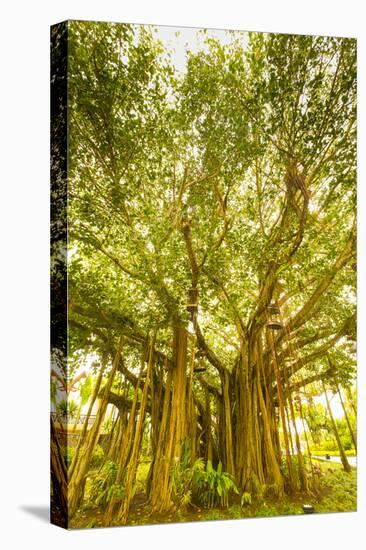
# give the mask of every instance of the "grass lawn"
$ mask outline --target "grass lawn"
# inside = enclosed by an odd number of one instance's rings
[[[357,472],[354,467],[348,475],[340,464],[334,463],[329,464],[321,461],[316,461],[320,468],[321,474],[319,481],[319,496],[305,496],[301,494],[290,497],[286,497],[280,502],[269,499],[265,499],[260,502],[254,502],[250,505],[241,507],[238,503],[225,510],[221,509],[206,510],[202,508],[183,510],[165,517],[145,517],[141,509],[138,517],[131,516],[131,524],[148,523],[199,521],[279,516],[294,515],[303,515],[302,505],[306,503],[314,505],[315,513],[350,512],[357,510]]]
[[[314,456],[325,457],[326,455],[333,456],[339,456],[339,451],[333,451],[315,450],[311,450],[311,454]],[[345,452],[346,456],[356,456],[356,452],[353,450],[347,450],[343,452]]]

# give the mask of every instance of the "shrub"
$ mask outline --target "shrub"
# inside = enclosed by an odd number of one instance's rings
[[[100,467],[103,462],[105,454],[102,446],[98,444],[97,444],[92,454],[90,465],[91,468],[95,468]]]
[[[296,482],[299,483],[299,470],[298,457],[293,455],[289,458],[291,459],[292,469],[295,479]],[[290,479],[287,461],[287,459],[284,455],[282,458],[281,466],[281,470],[285,479],[285,483],[289,483],[289,479]]]
[[[106,434],[110,434],[112,430],[113,425],[113,421],[111,417],[108,418],[108,419],[104,421],[102,428],[102,433]]]
[[[204,470],[203,460],[200,458],[195,461],[191,466],[189,463],[189,455],[184,452],[181,461],[175,464],[172,470],[172,482],[174,497],[178,507],[185,507],[190,504],[194,493],[199,486],[201,476]]]
[[[336,442],[333,440],[327,440],[323,442],[322,446],[325,451],[337,451],[338,449]]]
[[[328,451],[316,449],[312,449],[311,452],[312,456],[315,456],[324,457],[328,454],[330,456],[339,456],[339,450]],[[345,454],[348,456],[355,456],[355,452],[353,448],[352,450],[345,450]]]
[[[206,512],[205,520],[211,521],[212,520],[219,520],[224,519],[223,516],[217,511],[213,510],[207,513]]]
[[[243,512],[241,506],[237,505],[234,505],[230,507],[230,514],[233,519],[239,519],[243,517]]]
[[[95,505],[104,507],[113,495],[118,499],[122,499],[124,492],[124,476],[122,476],[121,483],[117,486],[115,485],[117,470],[117,465],[112,461],[108,460],[103,466],[98,473],[97,473],[91,478],[90,487],[90,499]]]
[[[67,468],[69,468],[75,453],[75,449],[76,448],[67,446],[67,447],[64,448],[64,458]]]
[[[174,498],[178,507],[185,507],[195,500],[207,508],[212,508],[215,506],[228,507],[229,494],[232,492],[239,494],[233,478],[229,473],[223,471],[221,462],[220,461],[216,470],[209,460],[205,469],[202,457],[196,460],[191,465],[191,452],[189,442],[183,443],[181,460],[172,467],[172,482]]]
[[[221,461],[216,471],[209,460],[205,469],[202,458],[197,459],[191,466],[187,462],[187,457],[183,454],[182,460],[173,467],[172,476],[173,491],[178,507],[186,507],[195,499],[205,507],[212,508],[215,506],[228,507],[229,494],[233,492],[237,494],[239,493],[232,476],[228,473],[223,471]]]
[[[213,466],[210,460],[207,463],[206,469],[199,472],[196,480],[196,484],[198,492],[198,497],[204,506],[211,508],[215,506],[219,506],[227,508],[229,503],[229,494],[232,492],[239,494],[239,492],[237,488],[232,475],[222,470],[222,464],[220,461],[216,471]]]
[[[78,408],[77,403],[73,400],[71,399],[65,400],[66,399],[62,400],[57,404],[56,411],[61,417],[71,419],[75,418]]]
[[[251,496],[251,494],[247,492],[245,492],[242,494],[241,501],[241,506],[243,507],[245,505],[250,505],[252,501]]]

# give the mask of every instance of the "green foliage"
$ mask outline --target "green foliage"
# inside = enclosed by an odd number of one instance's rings
[[[230,493],[239,493],[232,476],[228,473],[223,471],[221,461],[215,470],[210,460],[204,468],[204,462],[202,458],[198,458],[191,464],[191,455],[189,443],[185,442],[183,446],[181,459],[173,466],[172,473],[172,481],[174,496],[179,507],[185,508],[195,500],[199,502],[204,506],[208,508],[212,508],[216,506],[228,507],[229,497]]]
[[[200,483],[204,472],[204,461],[200,458],[196,460],[191,465],[191,454],[188,442],[183,443],[181,459],[175,463],[172,469],[172,486],[175,500],[179,508],[187,507],[191,502],[195,494],[200,487]]]
[[[291,515],[298,515],[303,513],[302,507],[300,503],[295,503],[289,502],[281,503],[277,504],[269,502],[263,502],[255,511],[255,517],[267,517]]]
[[[228,473],[223,471],[221,462],[220,461],[216,471],[213,467],[211,461],[208,461],[205,470],[200,471],[197,481],[198,497],[204,506],[211,508],[218,506],[227,508],[229,504],[229,494],[234,493],[239,494],[233,477]]]
[[[62,400],[57,404],[56,411],[57,413],[66,419],[71,419],[75,418],[77,413],[78,407],[77,403],[72,399],[68,398],[66,401],[66,399]]]
[[[113,495],[117,499],[122,499],[124,492],[124,477],[118,486],[115,485],[117,470],[117,465],[112,461],[108,460],[98,472],[91,477],[89,497],[92,503],[103,508],[111,498]]]
[[[337,428],[341,441],[342,445],[345,451],[354,450],[354,447],[351,435],[345,418],[337,418],[336,423]],[[353,431],[356,432],[356,425],[354,421],[353,422]],[[354,420],[352,417],[351,420]]]
[[[323,457],[328,454],[330,456],[339,456],[339,450],[337,447],[336,450],[330,450],[318,449],[312,448],[311,451],[312,455],[315,456]],[[355,456],[355,451],[353,450],[345,450],[345,454],[348,456]]]
[[[326,474],[321,479],[321,487],[325,495],[317,507],[318,512],[341,512],[356,511],[357,507],[357,476],[356,469],[352,468],[351,473],[346,473],[343,469],[341,465],[334,464],[321,466]]]
[[[187,52],[187,66],[179,75],[169,61],[169,52],[156,37],[152,27],[70,21],[69,25],[69,144],[70,232],[69,292],[71,301],[85,307],[91,323],[99,327],[103,311],[103,323],[128,333],[148,331],[153,323],[161,327],[159,346],[164,350],[169,342],[168,330],[172,316],[187,324],[186,292],[192,281],[182,229],[183,219],[190,220],[193,247],[204,268],[200,277],[199,300],[205,339],[225,366],[232,367],[236,358],[237,316],[239,311],[245,325],[257,310],[258,289],[272,261],[276,263],[275,278],[281,278],[281,289],[289,295],[290,314],[300,310],[328,274],[333,273],[334,262],[351,237],[355,199],[355,137],[356,49],[354,39],[251,33],[247,42],[241,33],[233,33],[227,45],[207,34],[201,35],[204,47]],[[321,294],[305,325],[299,327],[298,338],[310,342],[300,348],[301,359],[312,354],[354,314],[355,276],[351,258]],[[355,354],[343,339],[332,352],[336,376],[346,383],[355,375]],[[298,210],[302,199],[298,191],[292,196],[286,184],[289,169],[297,171],[308,185],[310,197],[303,234],[299,224]],[[97,335],[90,340],[78,324],[70,326],[69,349],[100,351],[102,343]],[[320,356],[316,356],[304,368],[314,375],[326,370]],[[138,370],[138,360],[130,349],[125,360],[132,371]],[[70,309],[70,316],[80,323],[84,315]],[[291,253],[299,237],[302,244]],[[351,336],[355,330],[351,324],[347,330]]]
[[[329,418],[324,407],[319,403],[306,407],[306,420],[311,430],[312,438],[314,443],[313,448],[322,451],[330,451],[339,452],[337,444]],[[343,446],[346,451],[354,450],[354,446],[346,419],[344,417],[335,419],[338,432]],[[351,413],[349,413],[349,417],[353,431],[356,432],[356,427],[355,416]],[[315,450],[312,454],[316,454]]]
[[[80,405],[81,407],[85,405],[88,401],[92,393],[93,389],[93,382],[91,374],[89,374],[86,378],[84,382],[80,384],[79,391],[81,400]]]
[[[292,470],[293,474],[295,476],[295,480],[298,484],[299,480],[299,470],[298,457],[291,454],[290,458],[292,466]],[[281,465],[281,470],[286,481],[290,480],[288,465],[286,456],[282,456]]]
[[[339,454],[339,451],[337,443],[334,437],[333,438],[325,439],[322,442],[322,448],[326,451],[334,452]]]
[[[113,420],[111,416],[104,421],[102,428],[102,432],[106,434],[110,434],[113,426]]]
[[[232,33],[226,44],[206,33],[202,35],[203,47],[188,49],[183,72],[175,71],[169,58],[169,48],[164,48],[152,27],[71,21],[69,25],[69,145],[68,214],[70,329],[68,336],[71,368],[75,372],[79,360],[91,352],[102,356],[106,337],[113,344],[117,331],[130,341],[123,351],[123,369],[136,376],[141,366],[141,344],[156,326],[160,326],[156,350],[171,356],[171,320],[187,328],[186,294],[192,283],[191,259],[194,252],[199,270],[199,325],[206,344],[228,372],[236,372],[244,348],[241,334],[251,331],[260,336],[266,321],[263,312],[273,292],[283,297],[293,332],[290,347],[285,338],[279,357],[281,369],[302,367],[289,382],[307,379],[328,379],[349,386],[355,375],[355,351],[349,340],[355,337],[355,275],[356,125],[356,42],[351,39],[313,36],[249,33],[247,41],[241,33]],[[228,505],[230,493],[238,492],[233,479],[222,467],[191,460],[184,450],[182,459],[172,467],[173,497],[182,509],[196,500],[208,507]],[[317,445],[333,446],[330,426],[322,407],[309,405],[304,412]],[[222,389],[218,371],[209,366],[206,377],[213,388]],[[82,401],[91,392],[91,382],[86,380],[80,391]],[[194,381],[194,397],[201,400],[203,391],[198,380]],[[110,490],[105,478],[96,478],[104,495]],[[340,423],[341,440],[350,449],[348,435]],[[259,485],[252,490],[253,501],[265,491]],[[150,442],[145,432],[141,449],[147,454]],[[121,391],[119,377],[112,390]],[[124,395],[131,399],[132,385]],[[285,462],[281,470],[288,476]],[[185,241],[189,232],[191,247]]]
[[[75,452],[75,448],[70,446],[66,446],[64,449],[64,458],[67,468],[69,467],[73,459]]]
[[[151,462],[147,462],[141,461],[143,462],[140,462],[137,469],[136,478],[136,491],[140,491],[142,492],[146,491],[146,482],[149,471],[151,464]]]
[[[221,512],[218,510],[210,510],[210,511],[206,513],[204,519],[208,521],[212,521],[224,519]]]
[[[305,415],[306,421],[311,431],[312,436],[313,440],[317,447],[319,446],[320,442],[330,437],[332,432],[330,423],[325,407],[320,403],[311,403],[308,405],[303,407],[303,414]]]
[[[238,505],[234,505],[229,508],[230,516],[234,519],[238,519],[243,517],[243,515],[242,506]]]
[[[241,501],[241,505],[242,507],[245,505],[250,505],[252,502],[251,494],[247,492],[245,492],[242,494]]]
[[[94,469],[100,467],[103,462],[105,455],[103,448],[100,444],[97,444],[94,449],[92,455],[90,463],[90,468]]]

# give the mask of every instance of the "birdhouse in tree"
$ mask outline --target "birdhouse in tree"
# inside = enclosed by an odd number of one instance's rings
[[[196,288],[191,288],[188,290],[187,299],[187,311],[191,312],[192,313],[196,313],[198,309],[198,289]]]
[[[266,327],[272,330],[281,330],[283,327],[281,320],[280,314],[280,310],[277,304],[273,303],[268,306],[268,321]]]

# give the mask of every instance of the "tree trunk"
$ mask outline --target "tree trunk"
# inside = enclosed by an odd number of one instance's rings
[[[186,413],[187,397],[186,393],[187,365],[187,332],[185,328],[178,326],[173,326],[173,364],[169,371],[165,391],[162,419],[160,425],[158,450],[154,461],[150,492],[150,501],[154,512],[161,513],[169,511],[175,507],[172,497],[172,491],[171,474],[173,466],[180,461],[183,441],[187,438],[187,424]]]
[[[286,424],[285,406],[283,392],[281,377],[279,370],[273,337],[272,331],[268,329],[268,337],[270,345],[275,376],[277,388],[278,401],[283,433],[285,448],[287,466],[288,466],[289,481],[289,485],[291,490],[295,487],[294,477],[289,445],[289,439]]]
[[[135,481],[138,463],[138,455],[140,450],[145,419],[146,408],[148,395],[149,384],[152,377],[153,359],[156,335],[155,333],[150,346],[150,352],[148,361],[148,365],[145,382],[142,394],[139,413],[132,449],[130,460],[128,465],[124,490],[124,498],[117,516],[118,522],[122,524],[127,524],[130,503],[133,497],[134,491],[133,485]]]
[[[96,384],[94,388],[90,403],[88,409],[76,448],[75,449],[74,456],[69,469],[68,475],[70,480],[73,475],[75,468],[78,463],[80,450],[85,444],[85,439],[87,434],[88,426],[88,422],[92,412],[93,407],[97,399],[106,366],[107,362],[107,353],[104,353],[102,358],[101,367],[98,376]]]
[[[327,406],[328,411],[332,426],[339,450],[342,463],[343,467],[346,472],[351,472],[351,468],[349,464],[342,444],[339,435],[338,431],[332,412],[329,400],[325,386],[324,382],[322,382],[323,388],[325,394]]]
[[[353,442],[356,453],[357,453],[357,443],[355,435],[352,429],[347,411],[343,400],[342,397],[339,385],[337,383],[337,389],[340,400],[349,431]]]
[[[84,481],[89,468],[91,457],[98,440],[101,426],[107,409],[109,393],[111,389],[115,374],[119,364],[123,341],[123,337],[120,337],[117,347],[117,351],[113,363],[103,394],[97,416],[93,425],[87,434],[84,445],[82,447],[78,462],[75,464],[72,475],[69,481],[69,516],[72,517],[75,513],[80,500]]]

